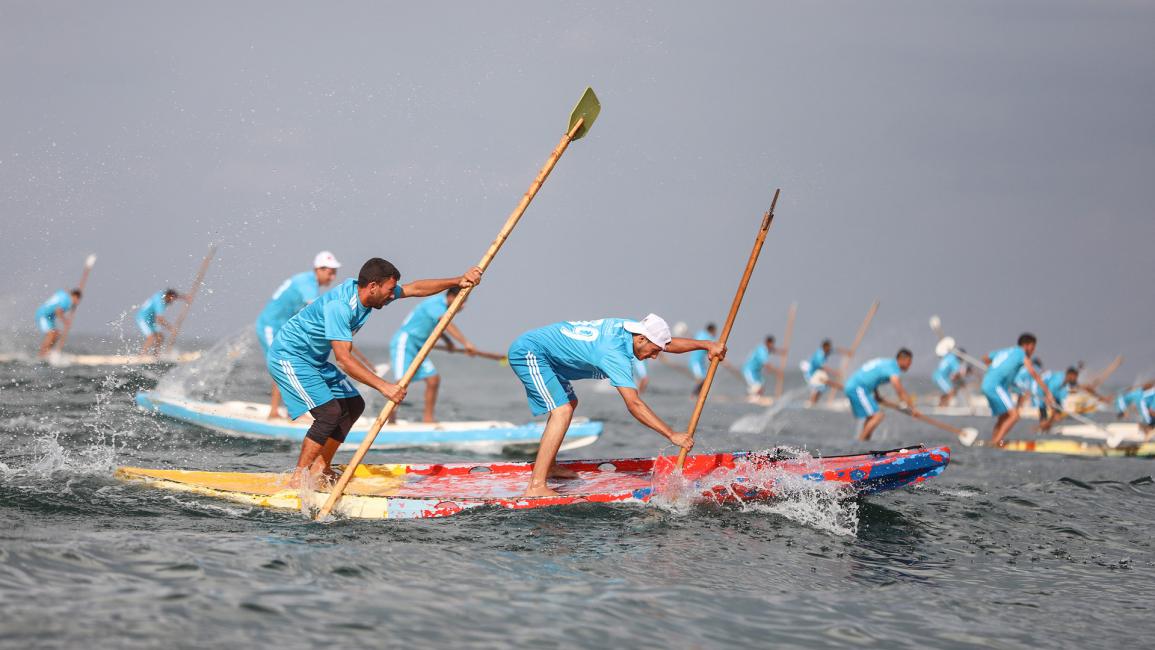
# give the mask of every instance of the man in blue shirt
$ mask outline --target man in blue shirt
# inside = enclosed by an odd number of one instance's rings
[[[55,292],[43,303],[36,309],[36,319],[39,330],[44,336],[39,351],[39,357],[43,358],[47,356],[61,336],[61,326],[70,321],[71,317],[69,314],[75,310],[81,298],[81,289],[75,288],[69,292],[62,289]]]
[[[259,315],[255,325],[258,340],[262,349],[262,354],[266,356],[277,332],[291,317],[320,296],[322,287],[326,287],[333,282],[341,265],[330,251],[322,251],[314,257],[313,270],[298,273],[282,282]],[[269,419],[277,418],[282,395],[274,381],[272,388],[270,404]]]
[[[1139,421],[1140,429],[1146,433],[1145,441],[1149,441],[1155,433],[1155,388],[1147,388],[1143,393],[1137,405],[1139,412]]]
[[[696,383],[693,392],[696,396],[700,392],[706,375],[708,370],[707,352],[700,350],[689,353],[687,364]],[[707,341],[715,341],[717,329],[715,323],[708,323],[703,329],[694,334],[694,340]]]
[[[862,441],[869,440],[873,432],[883,420],[885,414],[879,410],[878,388],[886,382],[893,386],[901,401],[906,404],[912,413],[918,414],[914,399],[905,389],[900,378],[910,367],[912,360],[912,353],[907,348],[901,348],[894,359],[878,358],[868,361],[848,379],[843,392],[849,400],[854,418],[863,420],[858,439]]]
[[[1049,371],[1042,374],[1042,382],[1034,386],[1032,398],[1033,403],[1039,410],[1040,430],[1046,432],[1063,416],[1062,412],[1045,402],[1042,397],[1041,386],[1045,385],[1049,390],[1056,404],[1061,406],[1071,390],[1078,388],[1078,380],[1079,370],[1075,367],[1070,367],[1062,374],[1053,371]]]
[[[266,359],[267,368],[280,389],[290,417],[295,420],[307,411],[314,419],[303,442],[294,477],[295,485],[305,476],[332,478],[331,464],[332,458],[365,408],[365,403],[348,376],[369,386],[397,404],[404,399],[406,391],[400,386],[386,382],[353,354],[352,338],[361,328],[371,313],[399,298],[428,296],[456,286],[466,287],[478,284],[482,272],[476,267],[458,278],[419,280],[400,286],[400,273],[392,263],[380,258],[372,258],[361,267],[358,278],[344,281],[296,314],[277,332]],[[328,362],[332,353],[335,363]]]
[[[523,384],[531,411],[535,416],[549,413],[525,497],[557,496],[556,492],[547,485],[546,478],[575,478],[573,473],[556,467],[555,459],[571,421],[578,402],[571,384],[572,380],[608,378],[612,386],[616,387],[630,413],[641,423],[659,433],[676,445],[689,449],[693,443],[685,433],[676,432],[654,413],[639,396],[633,376],[633,361],[655,358],[662,352],[679,353],[705,351],[710,358],[724,359],[726,349],[720,342],[696,339],[672,338],[667,322],[651,313],[640,321],[617,318],[560,322],[524,333],[511,344],[508,354],[509,365]]]
[[[826,370],[825,366],[834,352],[831,339],[824,339],[820,346],[810,358],[801,362],[800,366],[805,380],[812,390],[807,406],[815,406],[820,396],[828,390],[826,382],[833,374],[837,380],[836,373],[832,370]]]
[[[1016,346],[997,350],[985,356],[983,360],[988,366],[982,382],[982,389],[993,414],[997,418],[992,433],[992,444],[998,446],[1020,418],[1017,402],[1011,397],[1012,385],[1017,374],[1024,366],[1032,379],[1037,382],[1044,393],[1048,404],[1053,404],[1054,400],[1049,388],[1043,384],[1041,378],[1030,357],[1034,355],[1037,345],[1037,338],[1029,333],[1024,333],[1019,338]]]
[[[775,339],[774,335],[768,335],[763,342],[751,352],[743,366],[742,373],[747,385],[748,394],[752,397],[758,397],[763,395],[764,380],[763,373],[768,366],[773,367],[770,361],[771,356],[775,351]]]
[[[166,309],[173,301],[184,298],[175,290],[170,288],[158,292],[154,294],[142,304],[136,313],[135,320],[142,334],[146,337],[141,351],[142,355],[159,354],[164,338],[161,328],[172,332],[172,327],[162,315]]]
[[[942,394],[939,401],[939,406],[944,407],[949,405],[959,389],[964,383],[968,368],[953,351],[947,353],[941,360],[932,376],[934,382]],[[959,348],[959,351],[965,353],[965,349]]]
[[[1147,382],[1137,388],[1119,394],[1116,398],[1115,404],[1116,408],[1116,418],[1120,420],[1124,419],[1133,405],[1136,408],[1140,416],[1139,426],[1143,430],[1148,432],[1149,428],[1143,421],[1142,410],[1139,406],[1146,392],[1155,389],[1155,382]]]
[[[392,339],[390,344],[393,374],[395,379],[399,381],[418,352],[435,328],[437,323],[460,291],[460,287],[454,286],[445,292],[428,298],[422,301],[409,313]],[[412,380],[426,382],[423,421],[429,423],[435,422],[434,413],[440,382],[440,376],[432,361],[427,357],[420,366]],[[466,353],[473,355],[475,349],[456,325],[451,322],[444,331],[447,345],[453,346],[450,337],[461,343]]]

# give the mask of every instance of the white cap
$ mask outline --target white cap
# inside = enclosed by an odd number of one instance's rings
[[[664,351],[672,339],[670,329],[666,321],[655,314],[651,313],[641,320],[637,322],[627,321],[623,326],[625,330],[636,334],[640,334],[658,346]]]
[[[340,268],[341,265],[330,251],[322,251],[316,255],[314,259],[313,268],[330,268],[335,269]]]

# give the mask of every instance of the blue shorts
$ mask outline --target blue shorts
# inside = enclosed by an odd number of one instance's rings
[[[578,400],[570,382],[556,373],[549,363],[535,346],[519,339],[512,344],[508,352],[508,363],[524,386],[531,412],[536,416],[547,413],[567,403]]]
[[[879,406],[873,394],[861,387],[851,386],[847,386],[844,393],[849,400],[853,414],[856,419],[863,419],[872,416],[878,412]]]
[[[1138,403],[1138,409],[1141,422],[1147,426],[1155,426],[1155,414],[1149,408],[1145,400],[1140,400]]]
[[[400,381],[410,364],[416,357],[425,340],[419,340],[402,329],[396,333],[391,341],[391,354],[393,375],[396,381]],[[437,369],[427,356],[418,369],[417,373],[413,376],[412,381],[422,380],[438,374]]]
[[[138,315],[135,319],[137,325],[142,334],[146,337],[150,336],[158,332],[156,325],[155,320],[148,320],[139,316]]]
[[[991,409],[993,415],[998,416],[1011,412],[1016,408],[1016,401],[1006,387],[1000,384],[988,387],[987,385],[983,385],[983,392]]]
[[[938,374],[932,375],[935,383],[943,394],[950,394],[954,388],[949,377]]]
[[[330,362],[318,367],[295,356],[269,355],[266,359],[267,368],[280,390],[290,418],[295,420],[306,412],[335,399],[359,396],[357,389],[343,373]]]
[[[812,391],[819,394],[825,393],[829,386],[828,384],[824,383],[813,384],[811,383],[814,373],[804,369],[803,375],[805,381],[809,384]]]
[[[742,373],[747,385],[750,390],[758,390],[763,386],[764,380],[761,366],[759,366],[757,370],[747,367],[744,368]]]
[[[55,314],[51,316],[41,315],[37,315],[37,323],[40,333],[46,333],[58,329],[55,320]]]
[[[693,376],[697,380],[702,380],[705,378],[707,371],[707,365],[705,357],[691,357],[688,362],[689,368]]]

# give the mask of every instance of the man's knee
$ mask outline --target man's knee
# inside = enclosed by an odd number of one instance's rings
[[[349,398],[346,398],[341,401],[346,413],[346,416],[350,422],[355,422],[363,414],[366,407],[366,402],[360,395]]]
[[[439,386],[441,380],[439,375],[433,375],[425,379],[427,387],[431,389],[437,389]]]
[[[309,410],[314,419],[305,437],[320,445],[324,445],[328,440],[339,432],[342,413],[342,405],[335,399]]]

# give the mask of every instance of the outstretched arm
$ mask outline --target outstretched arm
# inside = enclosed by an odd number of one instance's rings
[[[335,364],[345,373],[354,379],[373,388],[392,401],[399,403],[404,399],[406,391],[401,386],[387,382],[378,376],[368,367],[355,357],[351,341],[331,341]]]
[[[1023,364],[1027,369],[1029,374],[1046,395],[1046,403],[1059,409],[1060,406],[1055,399],[1049,388],[1036,369],[1029,357],[1024,358]]]
[[[894,388],[900,399],[904,403],[905,403],[912,413],[917,414],[918,410],[913,398],[905,389],[901,381],[897,375],[891,377],[889,381]]]
[[[641,423],[657,432],[668,439],[674,444],[688,449],[691,445],[689,437],[685,434],[675,432],[659,417],[653,411],[640,397],[636,389],[628,387],[618,387],[619,393],[623,399],[630,413]]]
[[[469,341],[455,324],[450,322],[444,331],[454,339],[461,343],[466,353],[473,354],[476,350],[472,343]],[[452,343],[450,343],[450,347],[452,347]]]
[[[479,267],[473,267],[463,275],[453,278],[416,280],[402,286],[403,297],[421,297],[433,295],[447,290],[455,286],[466,288],[474,286],[480,283],[481,271]]]
[[[724,359],[726,354],[727,348],[719,342],[715,341],[708,341],[674,337],[667,346],[665,351],[670,353],[679,354],[699,350],[703,350],[707,351],[710,359]]]

